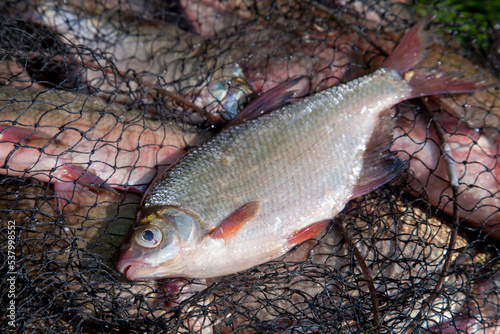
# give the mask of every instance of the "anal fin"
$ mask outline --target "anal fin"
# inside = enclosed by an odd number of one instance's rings
[[[389,111],[385,111],[379,121],[379,125],[375,128],[366,146],[365,153],[363,157],[363,164],[361,172],[353,191],[352,199],[368,193],[374,190],[388,182],[401,172],[406,164],[406,162],[397,157],[395,152],[390,151],[393,140],[392,132],[394,125],[393,117]]]
[[[324,229],[330,223],[331,219],[327,219],[309,225],[295,232],[286,239],[289,244],[298,244],[310,239],[314,237]]]

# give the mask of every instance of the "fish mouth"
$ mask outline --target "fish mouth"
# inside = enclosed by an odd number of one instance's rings
[[[130,260],[121,260],[121,259],[117,261],[116,266],[117,270],[124,275],[130,280],[133,281],[141,278],[141,277],[140,273],[145,266],[147,265],[143,262]]]

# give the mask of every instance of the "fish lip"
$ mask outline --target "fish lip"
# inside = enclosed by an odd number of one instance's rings
[[[140,278],[142,277],[138,274],[146,265],[145,263],[141,261],[127,260],[119,259],[116,264],[116,267],[118,271],[127,277],[127,279],[131,280],[132,281]]]
[[[129,279],[131,278],[127,275],[127,274],[129,270],[132,266],[133,265],[129,265],[124,268],[119,269],[119,271]]]

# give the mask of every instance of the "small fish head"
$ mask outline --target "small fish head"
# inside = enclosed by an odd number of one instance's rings
[[[243,104],[247,102],[248,97],[253,94],[253,90],[244,75],[239,66],[236,63],[232,72],[226,69],[220,71],[214,75],[216,77],[208,85],[208,93],[210,101],[205,101],[205,104],[211,113],[218,113],[224,120],[228,121],[234,118],[242,108]]]
[[[116,268],[130,280],[155,279],[178,276],[185,264],[183,260],[189,253],[193,251],[203,236],[203,223],[198,215],[172,206],[164,206],[140,213],[140,217],[126,235],[120,247],[116,263]]]

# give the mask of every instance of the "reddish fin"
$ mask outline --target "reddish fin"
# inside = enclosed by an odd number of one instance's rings
[[[381,67],[390,70],[395,70],[402,76],[419,64],[426,58],[427,54],[426,49],[432,44],[435,34],[435,29],[428,30],[424,30],[433,19],[433,15],[427,15],[411,28],[384,62]]]
[[[367,144],[365,153],[363,157],[363,164],[360,176],[353,190],[353,194],[351,199],[355,198],[370,192],[388,182],[398,174],[407,163],[397,157],[395,152],[389,151],[393,139],[392,132],[394,125],[392,117],[388,114],[384,112],[379,121],[379,126],[375,128]]]
[[[67,213],[76,210],[79,206],[83,205],[84,199],[89,198],[95,197],[91,191],[77,183],[69,181],[55,181],[54,184],[54,191],[57,198],[58,211]]]
[[[285,82],[267,91],[253,101],[248,105],[226,125],[231,126],[242,123],[249,120],[254,119],[264,114],[266,114],[272,111],[280,108],[293,101],[291,101],[297,91],[291,89],[295,86],[306,77],[300,77],[295,79]]]
[[[96,186],[102,186],[106,182],[96,175],[89,171],[86,171],[83,167],[66,163],[61,166],[57,169],[58,173],[57,176],[63,181],[78,181],[79,184],[89,187]]]
[[[148,185],[125,185],[127,186],[115,187],[116,188],[124,191],[128,191],[136,193],[141,195],[144,196],[148,188]]]
[[[54,190],[56,197],[57,195],[58,208],[61,213],[65,205],[64,202],[65,201],[69,203],[67,204],[71,203],[74,196],[76,192],[76,187],[75,183],[67,181],[58,181],[54,182]]]
[[[56,180],[53,182],[55,193],[58,198],[58,205],[60,209],[67,206],[62,204],[62,200],[65,200],[69,203],[74,202],[74,198],[76,194],[86,197],[85,193],[91,193],[89,188],[105,186],[105,181],[96,175],[80,166],[69,164],[64,164],[58,167],[54,176]],[[113,191],[115,190],[106,186],[107,189]]]
[[[295,232],[286,239],[289,244],[298,244],[314,237],[326,227],[330,223],[331,219],[327,219],[329,220],[324,220],[314,223],[303,228]]]
[[[229,239],[236,234],[236,233],[245,223],[249,221],[256,216],[260,209],[260,202],[256,201],[252,201],[245,204],[238,209],[222,222],[218,226],[208,233],[209,236],[214,239],[220,238],[225,240]]]
[[[38,147],[42,147],[50,142],[54,142],[60,145],[63,145],[60,141],[54,138],[54,136],[50,136],[44,133],[33,128],[22,127],[18,126],[10,126],[0,125],[0,141],[3,141],[17,143],[21,143],[24,145],[28,145]]]
[[[435,29],[425,30],[426,26],[432,21],[432,15],[427,15],[414,26],[405,36],[387,59],[382,63],[382,68],[396,71],[409,84],[412,89],[411,95],[406,98],[414,98],[424,96],[454,93],[470,92],[496,86],[499,82],[493,82],[487,77],[478,75],[473,77],[468,76],[459,69],[452,71],[440,71],[436,66],[428,65],[434,61],[428,61],[428,48],[432,44],[435,33]]]

